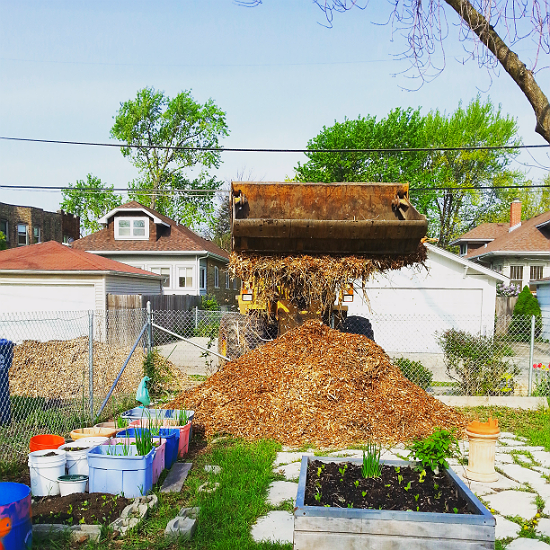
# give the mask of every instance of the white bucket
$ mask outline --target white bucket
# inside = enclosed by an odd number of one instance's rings
[[[58,449],[66,451],[66,467],[68,475],[89,475],[89,471],[87,459],[87,453],[91,447],[98,445],[96,444],[82,444],[79,439],[78,441],[61,445]],[[80,449],[78,450],[71,450],[73,449]]]
[[[60,494],[62,497],[70,494],[77,493],[82,493],[86,491],[86,487],[88,482],[88,475],[63,475],[58,477],[59,488],[60,490]]]
[[[38,450],[28,454],[28,463],[30,471],[31,487],[32,496],[39,496],[58,495],[60,491],[59,488],[58,477],[65,474],[66,454],[65,450],[53,449]]]

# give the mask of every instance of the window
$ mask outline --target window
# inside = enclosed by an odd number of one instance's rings
[[[206,268],[205,266],[201,266],[200,269],[200,290],[206,290]]]
[[[40,243],[42,242],[41,237],[41,228],[37,226],[33,226],[34,243]]]
[[[149,228],[148,219],[146,218],[119,217],[115,219],[115,239],[149,239]]]
[[[193,288],[193,267],[178,267],[178,288]]]
[[[170,286],[170,267],[153,267],[152,269],[151,267],[151,272],[155,273],[162,276],[162,284],[163,288],[169,288]]]
[[[530,266],[530,280],[539,280],[543,278],[543,266]]]
[[[4,235],[6,242],[9,242],[8,224],[7,220],[0,219],[0,233],[1,231]]]
[[[467,252],[468,248],[467,243],[461,243],[460,246],[460,256],[463,256],[467,254]]]
[[[510,266],[510,280],[511,284],[513,284],[517,285],[521,290],[523,283],[523,266]]]
[[[28,226],[25,224],[18,224],[17,227],[18,234],[17,235],[17,245],[20,246],[24,246],[28,244]]]
[[[215,288],[219,288],[219,268],[216,266],[214,266],[214,286]]]
[[[502,274],[503,268],[502,264],[497,264],[499,265],[493,265],[492,268],[495,272]]]
[[[238,280],[239,279],[235,278],[233,280],[233,290],[238,290]]]
[[[225,276],[225,287],[226,289],[230,289],[230,276],[228,271],[226,271]]]

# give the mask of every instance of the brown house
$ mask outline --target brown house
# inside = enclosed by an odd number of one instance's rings
[[[80,220],[78,216],[60,210],[56,212],[49,212],[39,208],[6,204],[0,202],[0,230],[5,236],[8,248],[14,248],[49,241],[55,241],[61,243],[67,243],[78,239],[80,235]]]
[[[464,234],[451,244],[460,246],[460,255],[465,258],[481,264],[510,278],[510,283],[522,288],[528,284],[533,291],[537,288],[534,282],[550,276],[550,210],[528,220],[521,221],[521,202],[517,200],[511,203],[510,218],[510,223],[484,223]]]
[[[221,306],[236,306],[236,296],[240,289],[240,282],[230,278],[227,268],[229,261],[228,254],[212,242],[201,237],[186,227],[163,215],[134,201],[115,208],[98,221],[105,225],[104,229],[75,241],[72,247],[93,253],[137,267],[163,276],[163,294],[214,295]]]

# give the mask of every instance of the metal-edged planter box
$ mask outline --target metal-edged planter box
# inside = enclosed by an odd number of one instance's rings
[[[446,470],[447,475],[454,481],[462,497],[467,501],[472,514],[429,513],[425,512],[394,511],[308,506],[304,505],[308,464],[311,459],[329,462],[361,464],[363,459],[303,456],[301,466],[294,518],[294,550],[355,550],[361,548],[380,550],[455,550],[494,549],[495,537],[495,519],[486,508],[451,469]],[[380,461],[385,465],[406,467],[413,464],[405,461]]]

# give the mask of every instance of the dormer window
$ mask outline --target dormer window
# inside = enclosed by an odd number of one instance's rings
[[[115,220],[115,239],[122,240],[147,240],[149,237],[149,227],[148,218],[144,217],[117,217]]]
[[[467,254],[468,248],[467,243],[461,243],[460,246],[460,256],[464,256]]]

